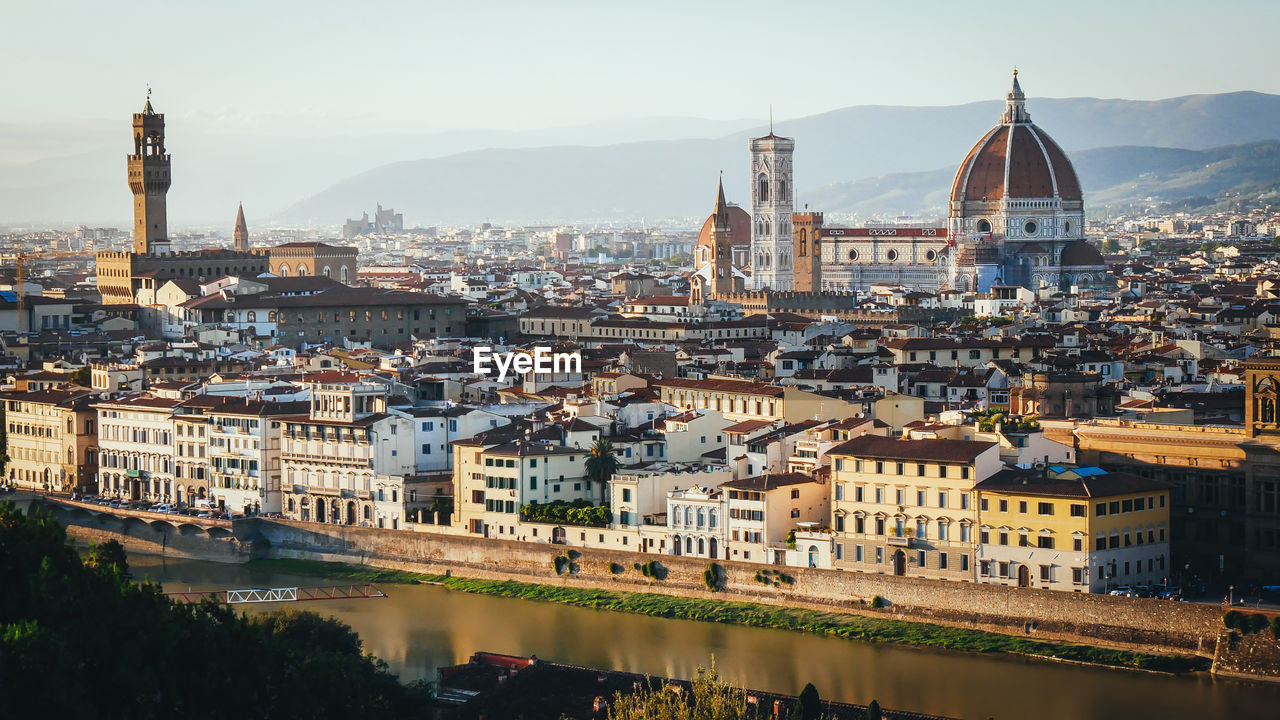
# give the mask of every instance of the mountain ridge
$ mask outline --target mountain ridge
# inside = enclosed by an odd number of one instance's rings
[[[696,219],[706,212],[708,190],[723,169],[729,199],[746,199],[746,139],[765,130],[762,126],[714,140],[653,142],[637,155],[635,143],[589,148],[570,146],[513,149],[497,157],[484,151],[398,162],[340,180],[328,188],[279,212],[284,221],[321,222],[327,209],[351,203],[353,198],[377,196],[425,224],[470,222],[486,219],[507,222],[599,222],[646,218]],[[952,106],[853,106],[774,124],[775,133],[797,138],[794,184],[799,208],[807,201],[816,209],[831,197],[828,186],[907,174],[937,172],[939,167],[957,167],[967,151],[995,122],[1003,105],[999,100]],[[1033,119],[1073,156],[1090,149],[1129,146],[1195,151],[1254,141],[1280,139],[1280,96],[1241,90],[1236,93],[1191,95],[1154,101],[1034,98],[1027,101]],[[905,206],[930,207],[919,199],[925,192],[898,190]],[[865,215],[867,211],[847,199],[826,208]]]
[[[237,202],[243,200],[252,225],[305,223],[333,227],[380,202],[403,212],[409,225],[458,224],[480,221],[537,222],[695,221],[707,212],[708,197],[722,169],[729,199],[746,204],[747,139],[768,127],[751,121],[709,121],[676,117],[636,118],[637,130],[626,122],[506,133],[501,139],[468,129],[445,135],[387,133],[318,136],[316,126],[274,128],[262,137],[240,131],[184,131],[181,114],[168,117],[174,176],[169,202],[171,227],[231,224]],[[1003,102],[993,100],[946,106],[856,105],[775,123],[776,132],[797,138],[794,185],[799,203],[825,201],[833,185],[957,167],[970,146],[995,123]],[[1280,96],[1244,91],[1153,100],[1030,97],[1031,117],[1074,157],[1085,150],[1128,145],[1196,150],[1280,138]],[[111,132],[95,133],[93,143],[77,145],[70,154],[23,160],[52,152],[37,133],[16,133],[6,147],[31,147],[0,162],[0,220],[7,222],[90,222],[128,226],[130,205],[122,154]],[[925,206],[928,192],[904,189],[876,188],[878,194],[896,192],[904,206]],[[498,141],[544,143],[533,147],[483,148],[441,153],[440,149]],[[646,132],[656,139],[593,145],[593,141]],[[666,138],[663,133],[700,132],[699,138]],[[120,137],[126,136],[127,120],[120,120]]]

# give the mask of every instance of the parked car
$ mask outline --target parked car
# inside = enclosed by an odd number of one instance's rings
[[[1107,594],[1115,596],[1134,597],[1134,590],[1128,586],[1121,586],[1113,589]]]
[[[167,503],[162,503],[156,505],[153,509],[155,512],[168,514],[173,512],[174,510],[172,505]]]

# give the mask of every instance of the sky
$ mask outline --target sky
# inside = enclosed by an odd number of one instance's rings
[[[859,104],[947,105],[1002,97],[1015,64],[1029,96],[1157,98],[1239,90],[1280,93],[1273,40],[1261,29],[1278,27],[1280,3],[1231,1],[915,2],[698,1],[382,2],[330,2],[326,0],[17,1],[7,2],[0,54],[0,123],[33,124],[122,117],[140,108],[149,84],[158,110],[233,135],[267,124],[304,134],[448,131],[475,128],[525,130],[642,116],[685,116],[723,120],[767,117],[771,103],[779,120]]]

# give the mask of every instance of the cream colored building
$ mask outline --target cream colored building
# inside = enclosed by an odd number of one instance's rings
[[[1002,469],[997,443],[946,439],[903,440],[867,435],[853,439],[827,452],[832,462],[833,502],[832,526],[835,549],[833,566],[839,569],[950,580],[972,580],[977,517],[973,486]]]
[[[586,477],[587,450],[537,442],[488,443],[482,438],[454,443],[455,526],[470,534],[511,539],[517,539],[520,507],[529,504],[581,500],[598,502],[603,492]],[[548,540],[541,536],[530,540]]]
[[[66,492],[87,490],[95,484],[97,460],[96,412],[92,406],[94,395],[85,389],[70,388],[8,393],[3,395],[8,462],[5,472],[8,482],[24,489]]]
[[[823,521],[830,516],[830,487],[824,480],[804,473],[778,473],[739,479],[722,484],[720,488],[726,495],[728,544],[724,559],[784,565],[788,548],[785,542],[791,531]]]
[[[415,466],[413,418],[387,411],[386,386],[370,383],[317,384],[312,388],[309,414],[281,417],[282,499],[285,517],[306,521],[398,529],[405,520],[403,477],[413,475]]]
[[[174,466],[174,409],[180,402],[175,399],[157,397],[147,394],[136,394],[101,402],[95,405],[98,413],[99,447],[98,494],[136,501],[167,502],[190,502],[181,485],[175,483]]]
[[[750,420],[782,420],[797,422],[814,418],[838,420],[850,417],[863,410],[860,405],[802,390],[792,386],[782,386],[737,379],[721,378],[694,380],[676,378],[660,381],[654,384],[662,401],[685,410],[713,410],[722,414],[725,419],[734,423]]]

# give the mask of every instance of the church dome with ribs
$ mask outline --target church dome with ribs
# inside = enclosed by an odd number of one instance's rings
[[[951,193],[951,203],[980,202],[998,202],[1002,200],[1055,199],[1062,201],[1082,201],[1082,192],[1075,170],[1062,149],[1041,129],[1032,123],[1025,107],[1025,97],[1019,85],[1015,70],[1012,87],[1006,97],[1006,109],[999,124],[982,137],[968,154],[958,170]]]

